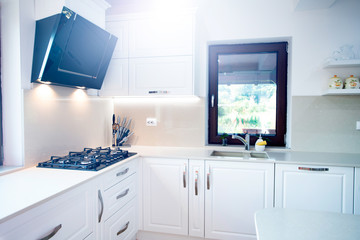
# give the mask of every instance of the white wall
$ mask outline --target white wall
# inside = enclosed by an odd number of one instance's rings
[[[144,111],[144,107],[149,103],[147,99],[139,99],[137,103],[132,103],[130,108],[126,100],[120,99],[115,102],[115,113],[120,114],[125,114],[130,117],[134,117],[136,138],[132,139],[132,144],[151,145],[189,146],[188,133],[191,129],[195,129],[195,146],[206,144],[207,114],[208,45],[214,43],[237,43],[290,40],[289,48],[288,119],[288,145],[299,151],[321,151],[360,152],[356,145],[360,138],[360,131],[355,131],[355,121],[360,119],[359,114],[348,114],[341,106],[345,106],[351,109],[357,109],[359,96],[342,99],[338,97],[321,97],[322,92],[326,88],[328,80],[334,73],[344,77],[351,74],[360,76],[360,69],[323,69],[323,62],[337,49],[344,44],[353,44],[360,51],[360,33],[359,29],[360,17],[360,0],[338,0],[331,8],[301,11],[295,11],[294,1],[284,0],[199,0],[197,4],[195,61],[196,65],[195,70],[196,87],[201,95],[201,109],[197,103],[185,102],[169,110],[171,103],[167,105],[163,103],[149,107],[149,111]],[[159,114],[159,126],[154,128],[145,127],[145,118],[152,113],[152,109]],[[166,127],[161,124],[165,122],[172,122],[177,126],[183,126],[182,131],[178,131],[176,141]],[[329,139],[323,141],[321,136],[336,138],[341,144],[334,146]],[[187,113],[200,113],[204,115],[191,114],[186,118],[178,117],[185,107]],[[339,124],[333,126],[335,119],[323,124],[328,117],[335,118],[339,115]],[[156,141],[152,141],[148,138],[156,132]],[[195,125],[186,125],[190,118]],[[325,104],[330,104],[325,110],[320,108]],[[316,102],[318,107],[312,107],[311,102]],[[117,9],[112,9],[110,13],[115,14]],[[291,101],[296,97],[296,105]],[[346,118],[346,125],[342,124]],[[329,125],[333,128],[324,128]],[[307,111],[312,114],[307,115]],[[342,104],[333,104],[338,102]]]
[[[344,69],[326,70],[322,68],[324,60],[331,56],[332,52],[344,44],[353,44],[360,52],[360,33],[359,28],[360,16],[359,12],[360,6],[360,0],[339,0],[330,8],[317,10],[295,11],[293,1],[285,0],[246,0],[242,1],[234,0],[210,0],[201,2],[198,9],[197,41],[202,50],[199,58],[200,83],[206,83],[207,61],[206,48],[207,42],[246,42],[250,40],[261,41],[265,39],[288,37],[292,37],[291,56],[291,71],[289,77],[291,88],[291,96],[306,96],[321,95],[329,79],[335,72],[345,77],[349,74],[360,75],[360,69],[342,70]]]
[[[1,67],[4,144],[4,165],[29,167],[34,165],[38,162],[48,160],[51,155],[63,155],[73,150],[79,151],[86,147],[110,146],[111,142],[111,119],[113,111],[113,104],[111,99],[90,98],[82,91],[69,88],[31,84],[30,82],[35,26],[34,1],[24,0],[1,0]]]

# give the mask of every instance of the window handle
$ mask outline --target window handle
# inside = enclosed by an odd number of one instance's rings
[[[214,107],[214,97],[215,99],[214,94],[212,94],[211,99],[211,107]]]

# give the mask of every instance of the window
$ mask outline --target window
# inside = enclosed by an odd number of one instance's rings
[[[276,43],[237,44],[233,45],[209,45],[209,143],[221,143],[220,136],[225,133],[231,135],[235,133],[243,137],[248,133],[253,136],[261,134],[268,141],[268,145],[277,146],[285,146],[286,120],[287,92],[287,42],[280,42]],[[229,135],[228,143],[233,144],[242,144],[239,140],[233,139]],[[252,137],[250,144],[254,144],[257,138]]]

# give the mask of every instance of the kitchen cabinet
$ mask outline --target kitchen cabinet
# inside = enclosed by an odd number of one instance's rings
[[[137,207],[137,202],[136,198],[137,194],[137,174],[138,160],[134,159],[108,172],[98,180],[100,188],[98,191],[98,214],[97,218],[98,228],[98,239],[133,239],[135,236],[138,229],[137,214],[138,216]]]
[[[0,225],[0,239],[7,240],[18,239],[16,240],[27,239],[48,239],[53,236],[51,239],[57,239],[61,240],[66,239],[93,239],[95,230],[96,206],[96,190],[91,186],[95,183],[91,181],[87,183],[27,211]]]
[[[193,12],[184,12],[164,16],[157,14],[135,14],[112,16],[107,17],[107,30],[119,38],[118,42],[100,93],[101,96],[171,96],[194,95],[194,63],[193,59],[194,31],[194,16]]]
[[[193,55],[193,19],[192,14],[175,14],[167,14],[163,16],[156,14],[151,14],[140,16],[137,18],[129,21],[129,58],[156,57]]]
[[[205,206],[205,237],[213,239],[256,239],[256,233],[254,217],[255,212],[261,209],[266,208],[273,207],[274,171],[274,163],[268,163],[229,162],[221,161],[206,161],[205,169],[206,173]]]
[[[143,158],[143,216],[144,230],[158,232],[184,235],[188,235],[188,159],[173,159],[151,158]]]
[[[193,87],[192,76],[192,56],[179,56],[175,57],[145,58],[129,59],[129,95],[135,96],[172,95],[189,95],[191,92]]]
[[[360,215],[360,168],[355,168],[354,186],[354,214],[359,215]]]
[[[326,166],[308,165],[286,164],[276,164],[275,173],[275,207],[300,209],[309,210],[325,211],[341,213],[353,213],[353,192],[354,168],[350,167],[340,167]]]
[[[205,185],[205,177],[204,168],[205,164],[203,160],[194,160],[190,159],[189,162],[189,211],[188,209],[189,215],[189,235],[195,237],[204,237],[204,232],[205,226],[204,217]]]

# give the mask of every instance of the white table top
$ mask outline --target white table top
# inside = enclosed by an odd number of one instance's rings
[[[337,213],[297,210],[293,209],[273,208],[269,208],[258,211],[255,215],[256,228],[258,240],[360,240],[360,215],[343,214]]]

